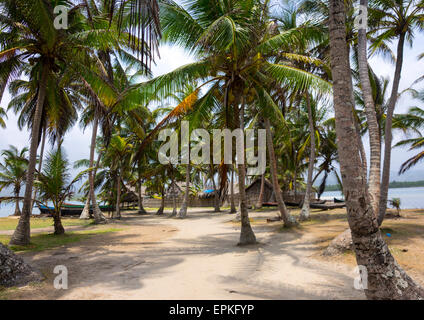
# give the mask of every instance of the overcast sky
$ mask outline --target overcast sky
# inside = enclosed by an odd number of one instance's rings
[[[419,77],[423,75],[424,71],[424,61],[418,61],[417,56],[424,51],[424,36],[420,35],[415,39],[413,49],[407,48],[405,54],[404,68],[402,73],[401,90],[408,88]],[[90,134],[92,128],[88,128],[84,133],[77,125],[66,136],[64,142],[64,147],[71,163],[79,159],[88,158],[89,154]],[[189,56],[180,48],[164,46],[160,49],[161,58],[153,68],[154,76],[165,73],[194,60],[193,58]],[[11,144],[21,148],[29,145],[29,134],[26,130],[20,131],[17,127],[17,118],[12,112],[8,112],[7,129],[0,128],[0,150],[6,149]],[[380,57],[373,57],[370,62],[374,70],[378,75],[393,78],[394,66]],[[409,158],[413,153],[408,152],[407,149],[394,149],[392,160],[392,171],[397,172],[401,164]],[[422,165],[419,165],[402,178],[393,173],[392,180],[424,180],[424,171]],[[396,111],[398,113],[406,112],[410,106],[417,105],[417,102],[413,100],[409,96],[400,99]],[[10,94],[6,92],[0,105],[6,109],[10,100]],[[395,133],[395,141],[404,138],[403,134]],[[365,137],[365,144],[368,150],[368,143]],[[416,88],[424,87],[421,85]]]

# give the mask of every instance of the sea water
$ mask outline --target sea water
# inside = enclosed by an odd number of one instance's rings
[[[401,202],[401,209],[424,209],[424,187],[417,187],[413,188],[403,188],[389,189],[388,200],[395,198],[400,198]],[[326,192],[322,195],[321,199],[326,200],[331,200],[334,198],[343,199],[343,194],[339,191],[332,192]]]

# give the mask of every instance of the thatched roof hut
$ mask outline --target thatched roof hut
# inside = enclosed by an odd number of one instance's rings
[[[177,183],[176,182],[172,182],[166,191],[165,198],[170,199],[171,199],[174,197],[179,198],[177,197],[181,197],[184,193],[181,186]]]
[[[252,205],[256,203],[259,198],[261,186],[261,178],[258,178],[252,182],[246,189],[246,197],[248,201],[248,203]],[[266,179],[265,179],[264,183],[264,187],[263,202],[266,203],[271,203],[276,202],[275,196],[273,191],[273,187],[271,183]]]

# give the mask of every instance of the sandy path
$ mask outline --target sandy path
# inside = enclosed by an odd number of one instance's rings
[[[310,257],[314,252],[313,239],[296,232],[275,232],[275,227],[268,225],[254,226],[254,230],[261,244],[254,246],[242,248],[236,246],[239,234],[239,225],[228,222],[234,217],[226,214],[219,215],[201,212],[192,212],[189,218],[184,220],[161,218],[150,216],[138,218],[128,222],[132,227],[121,232],[105,236],[101,243],[86,244],[53,250],[41,253],[29,253],[24,255],[26,260],[41,269],[49,279],[38,289],[23,289],[15,298],[78,299],[363,299],[363,294],[353,288],[353,272],[350,267],[315,260]],[[69,290],[55,290],[52,286],[54,275],[49,275],[56,264],[66,265],[69,270]]]

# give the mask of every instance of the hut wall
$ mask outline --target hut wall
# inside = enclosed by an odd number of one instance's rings
[[[195,198],[191,197],[189,200],[189,207],[213,207],[214,205],[214,198],[207,199],[203,199]],[[144,199],[143,204],[144,207],[149,208],[159,208],[161,204],[161,200],[159,199],[150,198],[148,199]],[[173,199],[166,198],[165,201],[165,207],[173,207],[174,204]],[[176,202],[178,207],[182,207],[181,206],[183,202],[183,197],[177,197]]]
[[[189,202],[189,207],[214,207],[214,198],[202,199],[190,197]],[[256,186],[252,186],[246,194],[248,206],[254,206],[256,203],[259,196],[260,188],[260,183],[257,189]],[[303,201],[305,193],[297,193],[296,196],[291,192],[283,192],[283,199],[288,202],[292,202],[299,203]],[[143,200],[143,206],[147,208],[159,208],[161,204],[161,199],[148,198]],[[264,202],[276,202],[273,192],[271,188],[265,187],[264,196]],[[165,198],[165,207],[173,207],[173,198]],[[181,196],[176,199],[177,206],[181,207],[183,200],[183,196]],[[228,196],[222,205],[224,207],[230,207],[230,199]],[[234,197],[235,205],[239,207],[239,195],[235,193]],[[311,193],[311,200],[316,198],[315,193]]]

